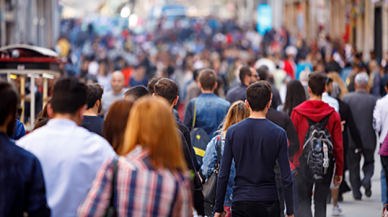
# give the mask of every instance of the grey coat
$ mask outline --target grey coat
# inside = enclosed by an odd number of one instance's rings
[[[361,137],[363,148],[367,150],[375,150],[377,140],[375,132],[373,128],[373,112],[377,99],[377,98],[371,95],[364,91],[359,90],[355,92],[350,93],[344,96],[343,101],[349,105],[351,111],[356,125]],[[349,142],[350,147],[356,147],[353,141]]]

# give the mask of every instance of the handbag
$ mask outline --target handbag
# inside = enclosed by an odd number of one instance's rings
[[[220,142],[220,135],[219,137],[218,135],[216,144],[217,156],[217,162],[215,166],[215,168],[213,172],[207,181],[203,186],[203,190],[202,191],[204,196],[205,210],[205,215],[210,216],[212,216],[214,208],[215,202],[216,193],[218,178],[220,166],[220,160],[221,156],[220,149],[219,140]]]
[[[106,210],[104,217],[116,217],[117,215],[116,208],[115,210],[114,203],[115,191],[117,179],[118,163],[118,159],[116,158],[113,163],[114,167],[113,173],[112,184],[111,189],[112,189],[110,198],[110,202],[108,207]]]

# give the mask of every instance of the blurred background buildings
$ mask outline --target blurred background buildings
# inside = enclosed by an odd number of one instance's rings
[[[27,43],[50,48],[54,47],[60,35],[61,29],[61,19],[78,19],[85,24],[93,22],[99,22],[102,26],[100,31],[104,31],[104,25],[111,25],[111,20],[115,18],[115,22],[124,25],[129,24],[133,28],[150,28],[155,25],[152,21],[168,14],[174,14],[178,16],[207,16],[211,15],[223,19],[236,19],[240,25],[257,22],[257,6],[261,4],[269,4],[272,9],[271,25],[275,30],[284,26],[294,35],[305,38],[307,42],[315,39],[321,34],[347,41],[359,51],[363,52],[364,59],[368,59],[371,51],[375,53],[377,58],[381,59],[384,53],[388,51],[388,0],[382,0],[81,0],[0,0],[0,39],[1,45],[20,43]],[[166,25],[172,21],[166,19]]]

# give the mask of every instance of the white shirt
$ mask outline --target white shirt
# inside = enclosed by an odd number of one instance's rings
[[[336,112],[339,112],[339,105],[338,100],[330,96],[329,95],[327,92],[324,92],[322,95],[322,101],[328,104],[335,109]]]
[[[85,199],[98,170],[104,161],[117,155],[107,141],[101,137],[81,127],[77,126],[75,122],[64,119],[52,119],[43,127],[25,136],[17,141],[17,145],[33,153],[39,160],[42,166],[46,189],[46,194],[52,217],[71,217],[76,216],[78,207]]]
[[[381,132],[380,137],[380,144],[383,142],[388,132],[388,95],[387,95],[382,98],[378,100],[377,99],[376,105],[374,109],[373,115],[374,119],[374,128],[376,132]]]

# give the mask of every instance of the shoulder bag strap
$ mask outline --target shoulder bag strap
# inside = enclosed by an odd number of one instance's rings
[[[217,138],[216,146],[217,154],[217,165],[221,166],[220,165],[220,161],[221,155],[220,144],[221,138],[220,140],[220,135],[218,135]]]
[[[112,190],[110,200],[110,207],[114,207],[114,202],[115,192],[117,180],[118,164],[118,158],[116,158],[113,163],[114,163],[113,177],[112,180]]]
[[[196,117],[196,107],[197,99],[195,99],[194,102],[194,112],[193,110],[194,114],[193,118],[192,129],[196,128],[195,127]]]

